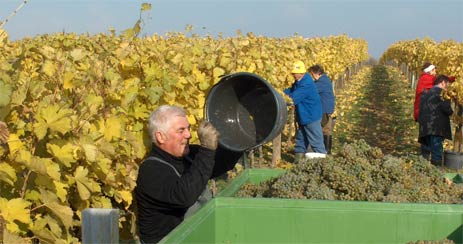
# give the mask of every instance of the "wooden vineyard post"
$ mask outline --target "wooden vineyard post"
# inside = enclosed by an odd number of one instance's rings
[[[281,160],[281,132],[278,136],[273,139],[273,149],[271,166],[272,168],[276,167],[276,163],[280,160]]]

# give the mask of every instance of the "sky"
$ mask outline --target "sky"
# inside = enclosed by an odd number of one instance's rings
[[[345,34],[350,37],[363,39],[368,42],[370,55],[377,60],[389,46],[398,41],[429,37],[437,42],[452,39],[463,43],[463,0],[146,0],[142,1],[136,0],[27,0],[26,4],[13,16],[8,19],[3,28],[7,31],[12,41],[47,33],[62,32],[71,32],[85,34],[109,33],[109,29],[114,28],[118,33],[133,26],[141,16],[143,20],[142,36],[172,32],[184,32],[187,25],[193,26],[193,33],[201,35],[210,35],[216,37],[220,33],[224,36],[236,36],[237,31],[244,33],[251,32],[258,36],[275,37],[291,37],[296,33],[307,38],[316,37],[325,37]],[[1,0],[0,11],[0,21],[4,22],[25,0]],[[153,9],[140,15],[141,3],[151,3]]]

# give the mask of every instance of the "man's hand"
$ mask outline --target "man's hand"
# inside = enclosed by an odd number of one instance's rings
[[[216,129],[210,122],[206,121],[202,121],[199,127],[198,131],[198,135],[200,142],[201,146],[205,147],[212,150],[216,150],[218,145],[218,141],[219,133]]]

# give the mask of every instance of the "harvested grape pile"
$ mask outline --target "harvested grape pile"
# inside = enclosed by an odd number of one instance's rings
[[[346,144],[335,153],[324,158],[314,159],[308,159],[296,165],[281,176],[265,181],[259,184],[244,184],[235,196],[242,197],[265,197],[303,199],[371,201],[392,202],[435,203],[463,204],[463,184],[450,184],[445,181],[441,171],[419,156],[413,155],[407,155],[399,157],[383,154],[380,148],[369,146],[363,139],[350,144]]]

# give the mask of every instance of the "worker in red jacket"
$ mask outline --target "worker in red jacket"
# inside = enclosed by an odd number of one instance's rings
[[[427,62],[422,66],[423,73],[421,74],[417,85],[415,98],[414,105],[414,119],[416,123],[418,121],[419,113],[420,98],[423,91],[431,89],[433,86],[434,79],[436,78],[436,67],[432,64],[428,62]]]

